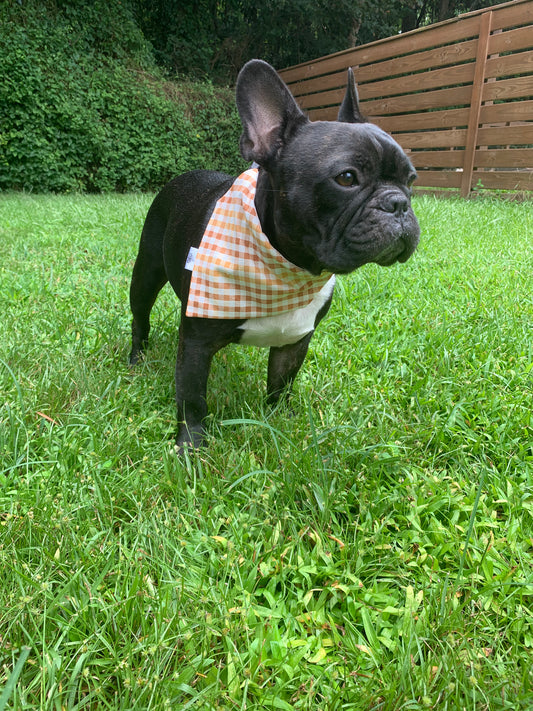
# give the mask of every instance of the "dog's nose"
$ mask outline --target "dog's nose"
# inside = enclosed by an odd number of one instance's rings
[[[409,208],[409,200],[404,196],[395,192],[393,195],[387,195],[383,197],[382,208],[385,212],[392,214],[399,215],[406,213]]]

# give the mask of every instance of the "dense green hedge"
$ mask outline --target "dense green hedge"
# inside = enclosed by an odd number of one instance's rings
[[[37,191],[74,191],[151,190],[160,186],[176,173],[200,167],[212,167],[235,173],[243,166],[237,150],[240,125],[230,90],[218,89],[207,83],[173,83],[163,80],[151,58],[151,49],[121,3],[76,0],[49,2],[7,0],[0,7],[0,190],[21,189]]]

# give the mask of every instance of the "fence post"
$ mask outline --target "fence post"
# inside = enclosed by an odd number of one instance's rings
[[[487,60],[488,46],[492,22],[492,10],[481,15],[474,77],[467,131],[461,188],[461,196],[466,197],[470,194],[476,151],[478,133],[483,92]]]

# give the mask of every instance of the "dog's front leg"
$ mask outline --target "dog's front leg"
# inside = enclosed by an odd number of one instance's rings
[[[267,386],[267,402],[272,405],[276,404],[282,394],[289,394],[293,382],[304,361],[313,332],[311,332],[296,343],[278,347],[271,347],[269,352]]]

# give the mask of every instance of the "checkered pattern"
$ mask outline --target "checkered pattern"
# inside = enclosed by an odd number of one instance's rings
[[[270,316],[290,311],[308,305],[331,277],[328,273],[315,276],[288,261],[274,249],[263,232],[255,209],[254,200],[258,173],[258,169],[252,168],[240,175],[229,190],[217,203],[208,224],[194,262],[186,314],[195,317],[222,319],[243,319]]]

